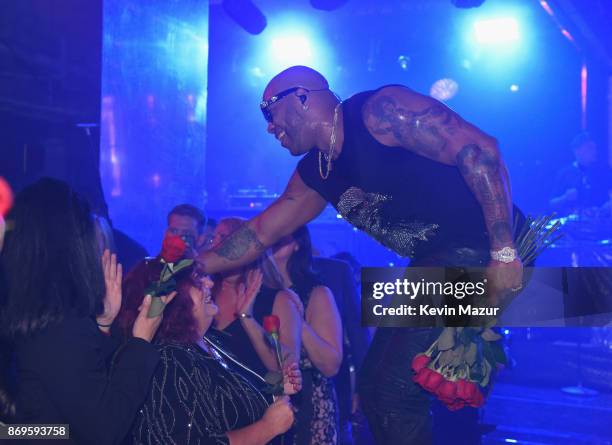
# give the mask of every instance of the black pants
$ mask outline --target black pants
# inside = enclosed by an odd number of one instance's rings
[[[430,412],[430,395],[412,381],[411,360],[417,354],[426,350],[440,333],[440,329],[400,328],[378,328],[362,369],[361,382],[359,389],[361,406],[368,420],[376,444],[381,445],[389,444],[428,445],[432,443],[432,428]]]
[[[481,443],[478,422],[478,413],[477,409],[467,408],[452,413],[435,402],[434,417],[435,435],[432,430],[431,401],[432,396],[412,380],[413,374],[411,363],[416,354],[426,351],[441,333],[442,328],[378,328],[360,372],[358,389],[362,408],[367,418],[374,438],[377,445],[398,445],[465,444],[473,445]],[[448,266],[485,267],[489,259],[488,250],[456,247],[443,252],[438,252],[411,264],[416,267],[437,266],[443,265]],[[446,431],[453,431],[454,439],[450,443],[444,435]]]

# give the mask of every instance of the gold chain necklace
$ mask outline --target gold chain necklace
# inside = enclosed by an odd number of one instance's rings
[[[330,139],[330,146],[329,153],[324,155],[321,150],[319,153],[319,172],[322,179],[325,180],[328,178],[330,173],[332,169],[332,161],[336,143],[337,133],[337,125],[339,110],[342,102],[339,102],[334,109],[333,124]],[[326,172],[324,175],[323,171],[322,160],[324,156],[327,162]]]

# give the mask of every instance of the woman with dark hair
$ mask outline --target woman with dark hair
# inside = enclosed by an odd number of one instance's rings
[[[246,267],[220,274],[215,279],[216,283],[212,293],[219,310],[215,318],[214,341],[232,351],[237,357],[263,377],[267,371],[277,370],[277,360],[274,352],[265,339],[263,327],[263,317],[272,314],[278,316],[280,320],[279,338],[288,362],[297,363],[299,359],[300,343],[300,316],[292,301],[296,297],[292,291],[285,289],[282,279],[267,251],[262,254],[259,260]],[[243,219],[233,217],[221,219],[214,231],[213,245],[219,244],[244,223]]]
[[[280,240],[273,248],[274,259],[286,286],[292,289],[299,297],[297,304],[303,318],[301,331],[302,337],[302,351],[300,365],[303,377],[303,391],[295,399],[297,410],[294,443],[298,445],[328,445],[337,443],[338,429],[338,408],[334,386],[331,378],[337,374],[342,361],[342,325],[334,297],[330,290],[321,284],[312,269],[312,247],[307,227],[303,226],[292,234]]]
[[[177,275],[177,298],[163,310],[165,315],[155,341],[161,356],[161,362],[154,375],[148,397],[137,418],[132,432],[135,444],[200,444],[263,445],[289,429],[293,421],[293,414],[288,397],[281,397],[272,403],[257,389],[250,379],[253,375],[244,364],[234,359],[230,352],[217,347],[205,336],[218,309],[211,297],[212,281],[207,277],[198,277],[190,266]],[[120,324],[129,330],[136,316],[135,308],[140,304],[142,292],[126,294],[126,300],[119,317]],[[299,369],[295,366],[284,369],[284,389],[286,394],[293,394],[301,388]]]
[[[143,304],[133,328],[133,336],[115,356],[112,371],[106,365],[119,343],[108,333],[121,304],[121,268],[116,262],[116,257],[105,251],[101,265],[93,219],[88,206],[66,183],[51,179],[43,179],[19,192],[8,218],[11,229],[7,234],[1,258],[2,280],[0,323],[4,339],[11,343],[16,357],[16,379],[15,415],[11,422],[29,424],[69,424],[70,443],[119,444],[128,432],[139,406],[145,399],[149,382],[160,356],[150,342],[160,324],[160,317],[147,318],[150,296]]]

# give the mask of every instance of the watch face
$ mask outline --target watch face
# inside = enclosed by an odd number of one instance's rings
[[[514,260],[516,256],[515,253],[514,249],[513,249],[509,247],[505,247],[498,252],[500,260],[500,261],[505,262],[510,262]]]

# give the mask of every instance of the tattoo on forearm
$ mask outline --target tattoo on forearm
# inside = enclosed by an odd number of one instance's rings
[[[513,240],[513,236],[512,229],[508,221],[498,221],[494,223],[493,222],[491,231],[494,239],[501,243],[511,243]]]
[[[266,248],[261,241],[257,238],[257,234],[246,223],[234,232],[213,251],[218,255],[232,261],[240,260],[247,252],[253,248],[257,251],[262,251]]]
[[[469,186],[476,196],[482,207],[487,227],[493,244],[504,244],[511,243],[513,239],[511,223],[511,205],[505,172],[496,150],[487,149],[475,144],[467,144],[459,152],[456,158],[458,167]]]
[[[381,136],[392,134],[403,145],[411,148],[417,152],[433,159],[439,158],[442,152],[446,150],[448,138],[455,134],[462,125],[461,120],[450,110],[439,103],[418,112],[410,111],[397,104],[393,97],[383,95],[372,100],[367,106],[365,111],[371,131],[375,134]]]

